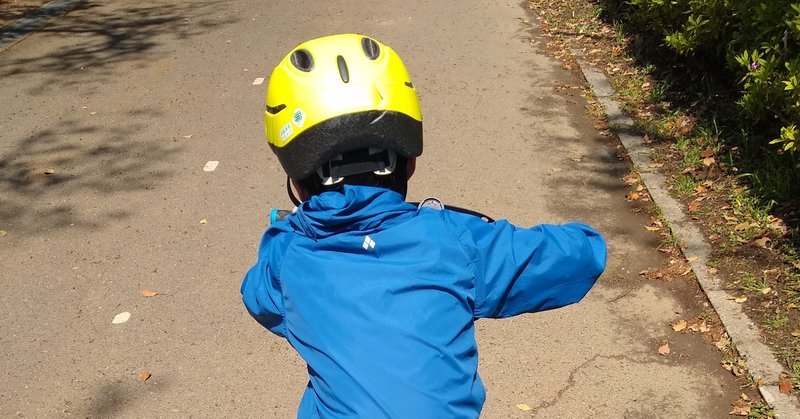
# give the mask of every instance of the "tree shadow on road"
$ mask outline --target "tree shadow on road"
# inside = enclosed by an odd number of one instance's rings
[[[170,40],[183,40],[215,30],[238,21],[234,15],[227,15],[222,2],[195,2],[180,4],[169,4],[140,2],[122,7],[93,2],[84,2],[73,11],[37,31],[37,35],[43,36],[50,42],[60,42],[59,48],[43,50],[34,47],[26,48],[26,41],[11,47],[14,51],[2,58],[0,77],[6,79],[15,76],[35,77],[42,80],[39,89],[29,92],[33,94],[52,91],[52,83],[80,83],[85,80],[73,75],[84,71],[93,81],[99,77],[113,75],[115,65],[123,61],[142,60],[144,54],[152,52]],[[63,80],[65,74],[74,76]]]
[[[144,410],[141,405],[151,398],[163,393],[171,387],[170,383],[162,374],[157,381],[152,379],[146,383],[132,377],[125,380],[117,380],[105,383],[91,393],[91,397],[87,399],[88,405],[80,407],[76,410],[86,410],[79,413],[79,417],[94,418],[103,418],[116,417],[129,410],[134,409]],[[162,415],[166,412],[158,412]]]
[[[69,226],[96,228],[137,210],[123,204],[130,193],[154,188],[173,174],[172,161],[182,145],[163,133],[154,131],[166,113],[159,103],[145,104],[135,94],[144,95],[152,87],[140,85],[148,81],[132,78],[131,69],[147,68],[160,58],[175,56],[176,49],[192,47],[193,43],[180,41],[203,35],[235,22],[238,18],[221,2],[156,3],[145,1],[127,5],[87,2],[43,28],[33,37],[19,42],[0,54],[0,85],[9,97],[11,105],[0,114],[0,166],[0,227],[16,235]],[[109,105],[108,85],[124,93],[119,100],[131,102],[99,108],[101,112],[80,112],[78,103]],[[60,102],[52,107],[54,98]]]
[[[178,145],[160,138],[146,138],[140,132],[159,114],[152,110],[141,109],[127,112],[132,123],[109,126],[76,118],[61,120],[28,136],[10,139],[4,143],[9,146],[0,158],[0,217],[5,227],[19,233],[70,226],[97,227],[110,216],[118,217],[122,214],[103,214],[98,199],[121,193],[153,188],[173,173],[168,163],[173,155],[181,149]],[[82,211],[77,209],[78,194],[87,203]]]

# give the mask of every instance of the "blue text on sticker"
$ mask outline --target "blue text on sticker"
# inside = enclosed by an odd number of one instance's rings
[[[281,140],[287,140],[285,139],[292,135],[293,131],[293,129],[291,123],[286,123],[280,131]]]

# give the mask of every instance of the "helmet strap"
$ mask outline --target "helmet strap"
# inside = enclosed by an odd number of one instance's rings
[[[317,174],[322,181],[323,185],[328,186],[335,185],[343,181],[345,177],[358,174],[372,172],[377,175],[382,176],[389,175],[395,171],[397,163],[397,154],[393,151],[377,148],[367,148],[369,149],[358,150],[338,155],[317,169]]]
[[[295,206],[300,206],[301,204],[300,200],[297,198],[291,185],[291,180],[289,176],[287,176],[286,187],[287,185],[287,192],[291,200]]]

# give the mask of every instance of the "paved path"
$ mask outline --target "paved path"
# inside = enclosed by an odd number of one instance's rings
[[[394,47],[403,57],[421,94],[427,147],[410,186],[410,200],[435,195],[456,205],[473,207],[520,224],[582,220],[606,233],[611,251],[608,271],[583,303],[570,308],[507,320],[478,322],[482,372],[489,393],[483,417],[677,417],[724,418],[739,395],[738,384],[719,366],[720,354],[696,336],[674,334],[669,323],[700,313],[704,297],[691,282],[680,278],[668,284],[640,278],[639,271],[666,263],[656,248],[659,239],[644,229],[649,220],[624,201],[626,164],[617,160],[614,148],[590,126],[578,90],[553,88],[581,82],[543,54],[525,9],[516,3],[418,1],[411,9],[406,2],[309,1],[127,2],[89,2],[0,53],[0,226],[8,235],[0,238],[0,417],[292,417],[305,383],[304,364],[284,342],[262,330],[244,311],[237,291],[242,276],[254,259],[269,207],[288,205],[279,165],[268,149],[261,126],[264,85],[253,85],[295,45],[309,38],[340,32],[368,33]],[[661,357],[656,350],[667,339],[673,353]],[[112,325],[115,314],[131,312],[128,322]],[[158,290],[158,297],[141,297],[142,289]],[[215,171],[202,170],[208,161],[220,161]],[[145,383],[138,378],[144,369],[153,374]],[[535,410],[524,412],[515,406],[524,403]]]

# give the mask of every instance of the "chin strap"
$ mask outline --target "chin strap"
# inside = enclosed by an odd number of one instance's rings
[[[295,206],[299,206],[301,205],[301,201],[297,198],[291,186],[290,177],[287,176],[286,187],[287,185],[287,191],[288,195]]]

